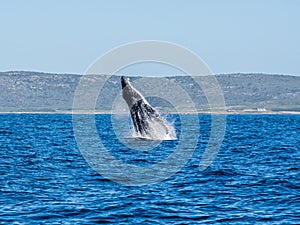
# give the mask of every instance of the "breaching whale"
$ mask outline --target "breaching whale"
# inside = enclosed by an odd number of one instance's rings
[[[133,124],[136,136],[141,138],[154,139],[166,139],[170,138],[170,134],[173,132],[167,123],[160,115],[157,110],[150,105],[141,93],[132,86],[128,78],[123,76],[121,78],[122,91],[123,97],[127,104],[129,108],[131,117]]]

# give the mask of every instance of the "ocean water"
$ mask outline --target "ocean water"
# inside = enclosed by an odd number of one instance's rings
[[[208,141],[210,131],[211,119],[209,115],[199,115],[201,128],[197,146],[191,159],[182,169],[167,179],[154,184],[142,186],[126,186],[108,179],[94,171],[85,160],[77,146],[74,135],[71,115],[23,114],[24,115],[2,114],[0,120],[0,224],[138,224],[300,224],[300,115],[227,115],[226,133],[219,153],[209,168],[202,172],[199,171],[199,161]],[[167,158],[178,144],[179,140],[167,141],[155,144],[155,151],[140,151],[129,149],[119,141],[110,124],[111,115],[96,115],[96,123],[100,138],[112,155],[125,163],[141,166],[151,165]],[[168,115],[168,119],[173,120],[178,135],[180,135],[181,127],[179,115]],[[125,139],[134,142],[141,140]],[[140,145],[148,145],[145,141]]]

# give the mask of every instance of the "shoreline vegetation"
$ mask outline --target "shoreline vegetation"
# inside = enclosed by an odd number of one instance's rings
[[[275,114],[300,114],[300,76],[278,75],[255,73],[234,73],[230,74],[215,75],[224,100],[213,105],[208,102],[206,92],[212,95],[216,92],[215,87],[208,85],[211,81],[208,76],[202,76],[198,81],[203,85],[199,85],[192,77],[184,76],[147,77],[141,81],[139,76],[130,76],[132,83],[136,82],[136,86],[144,95],[149,103],[163,114]],[[12,71],[8,72],[0,72],[0,114],[123,114],[128,112],[127,106],[122,104],[120,76],[98,75],[57,74],[23,71]],[[103,76],[108,76],[100,91],[89,88],[102,84],[102,80]],[[77,91],[79,85],[82,89],[80,93]],[[79,100],[74,106],[74,99]],[[172,102],[174,98],[176,102]],[[202,86],[205,87],[205,92]]]

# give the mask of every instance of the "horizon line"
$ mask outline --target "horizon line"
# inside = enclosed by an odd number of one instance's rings
[[[98,75],[117,76],[122,76],[141,77],[168,77],[185,76],[185,74],[184,73],[180,74],[134,74],[117,74],[119,73],[113,74],[85,74],[69,72],[49,72],[30,70],[10,70],[6,71],[0,71],[0,73],[36,73],[41,74],[60,75],[75,75],[79,76],[88,75]],[[213,73],[212,75],[220,76],[225,75],[267,75],[286,76],[300,76],[300,74],[284,74],[278,73],[258,72],[231,72],[227,73],[221,72],[223,73]],[[207,75],[201,75],[204,76],[209,76],[209,74]]]

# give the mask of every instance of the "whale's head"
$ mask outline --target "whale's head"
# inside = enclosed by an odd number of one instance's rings
[[[121,77],[121,81],[122,89],[123,89],[128,85],[130,84],[129,80],[130,79],[124,76]]]
[[[130,82],[128,77],[122,76],[121,79],[122,93],[123,97],[127,103],[130,108],[136,103],[141,100],[147,103],[146,99],[141,95],[141,93],[132,86]]]

